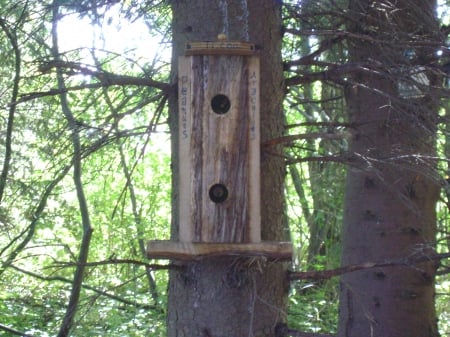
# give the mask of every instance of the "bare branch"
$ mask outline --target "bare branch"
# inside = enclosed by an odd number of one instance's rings
[[[290,107],[295,107],[300,105],[309,104],[323,104],[329,102],[336,101],[340,101],[345,97],[341,96],[337,96],[333,97],[315,100],[313,99],[303,99],[297,100],[294,102],[290,102]],[[304,123],[301,123],[296,125],[309,124],[314,125],[325,124],[333,126],[350,126],[349,123],[327,122],[308,122]]]
[[[284,68],[287,70],[291,68],[290,67],[294,66],[303,65],[309,65],[314,62],[315,62],[315,58],[319,57],[322,53],[328,50],[338,43],[342,41],[342,37],[338,37],[336,38],[326,39],[320,42],[320,44],[317,50],[316,50],[310,54],[303,57],[297,60],[293,60],[289,61],[284,64]]]
[[[88,258],[90,243],[93,229],[91,225],[87,203],[81,178],[82,172],[82,167],[81,163],[82,157],[82,151],[79,132],[76,120],[69,106],[67,94],[62,92],[60,95],[61,108],[64,115],[72,132],[73,160],[73,178],[77,196],[81,218],[83,234],[79,251],[78,262],[85,263]],[[57,337],[65,337],[69,335],[78,306],[84,277],[85,266],[79,265],[75,270],[71,293],[65,315]],[[59,5],[57,0],[54,0],[52,6],[52,56],[57,61],[61,60],[58,45],[57,27],[59,18]],[[56,77],[58,89],[65,89],[65,81],[61,70],[57,67]]]
[[[6,326],[2,324],[0,324],[0,330],[2,330],[12,334],[15,335],[23,337],[36,337],[33,335],[27,334],[9,327]]]
[[[16,237],[10,240],[9,244],[0,251],[0,256],[4,254],[14,243],[20,239],[25,235],[25,236],[18,246],[10,253],[8,254],[8,258],[1,264],[0,273],[0,277],[6,269],[14,260],[17,256],[26,246],[33,237],[35,232],[37,223],[40,217],[46,206],[47,201],[49,197],[54,189],[58,184],[67,174],[72,166],[71,162],[70,164],[63,168],[58,176],[51,182],[49,184],[45,190],[37,206],[32,215],[32,219],[30,225]]]
[[[47,72],[53,68],[62,71],[63,69],[72,71],[78,71],[74,74],[91,76],[97,78],[101,82],[103,86],[120,85],[126,85],[149,86],[166,92],[170,87],[168,83],[157,81],[150,78],[140,77],[125,75],[120,75],[101,70],[102,71],[93,70],[88,67],[76,62],[67,62],[60,60],[53,60],[41,65],[39,69],[43,72]]]
[[[104,88],[117,85],[118,86],[132,85],[139,86],[145,86],[154,87],[161,90],[165,92],[170,91],[174,86],[160,82],[157,82],[147,78],[143,78],[130,76],[118,75],[110,74],[112,75],[111,80],[107,82],[91,83],[81,85],[62,88],[52,89],[47,91],[31,92],[24,94],[20,95],[21,98],[14,103],[16,104],[21,103],[42,97],[59,95],[63,93],[67,93],[71,91],[75,91],[87,89],[93,89]],[[166,84],[160,88],[155,83]]]
[[[314,156],[295,158],[288,158],[286,161],[286,165],[290,165],[305,162],[331,162],[347,164],[351,164],[353,158],[351,157],[347,154],[335,154],[337,155],[318,156]]]
[[[323,71],[315,72],[305,72],[300,75],[291,77],[286,79],[285,82],[286,87],[288,87],[306,83],[311,83],[317,81],[330,81],[342,85],[347,83],[343,78],[347,75],[358,73],[364,73],[372,75],[382,75],[386,76],[386,69],[381,66],[377,68],[375,64],[352,64],[349,63],[341,65],[332,67],[327,70]]]
[[[121,303],[135,307],[146,309],[152,309],[150,310],[158,309],[153,305],[143,304],[131,301],[108,292],[103,290],[100,290],[92,286],[83,283],[82,288],[88,290],[89,290],[97,294],[114,300]],[[62,277],[58,276],[45,276],[32,272],[25,270],[11,264],[11,268],[12,268],[22,273],[40,280],[49,282],[56,281],[72,284],[73,281],[67,278]]]
[[[98,266],[114,264],[114,265],[119,264],[130,264],[139,266],[143,266],[151,270],[156,270],[179,269],[184,269],[180,266],[171,264],[170,265],[152,264],[137,260],[131,259],[120,259],[112,258],[107,260],[102,261],[90,262],[83,263],[82,265],[88,267],[94,267]],[[75,263],[69,262],[59,262],[54,265],[58,266],[69,267],[78,266],[82,263],[76,262]]]
[[[404,266],[411,267],[421,263],[435,261],[439,261],[450,257],[450,253],[440,254],[426,255],[422,254],[418,256],[408,257],[394,260],[379,262],[368,262],[360,264],[351,265],[329,270],[319,271],[295,272],[289,273],[289,278],[291,281],[298,280],[321,280],[343,275],[357,271],[382,267],[387,267]]]
[[[290,329],[286,324],[282,323],[283,324],[278,324],[275,329],[275,336],[278,337],[286,337],[290,336],[293,337],[334,337],[335,335],[330,334],[314,333],[310,333],[298,331],[299,330]]]
[[[290,29],[286,29],[285,33],[286,32],[294,35],[301,36],[328,36],[336,38],[340,37],[344,39],[349,38],[381,45],[391,45],[396,47],[400,46],[413,47],[431,47],[436,48],[441,47],[441,42],[432,41],[428,39],[424,39],[412,38],[410,40],[402,41],[401,43],[397,40],[391,40],[375,38],[374,36],[366,34],[361,33],[361,34],[343,30],[338,29],[318,30],[306,30]]]
[[[335,335],[330,334],[312,333],[303,332],[292,329],[287,329],[287,333],[286,336],[297,337],[335,337]]]
[[[346,139],[350,137],[349,135],[343,132],[336,133],[330,132],[310,132],[312,133],[301,134],[289,135],[269,140],[262,145],[266,147],[275,146],[281,144],[288,144],[296,140],[309,139],[317,139],[338,140]]]
[[[0,27],[6,35],[13,49],[15,60],[15,65],[13,85],[10,102],[6,133],[4,158],[2,171],[0,177],[0,203],[1,203],[6,185],[8,173],[9,173],[12,150],[12,136],[16,107],[15,102],[17,101],[19,90],[19,86],[21,70],[21,55],[16,36],[13,30],[9,29],[4,19],[0,17]]]

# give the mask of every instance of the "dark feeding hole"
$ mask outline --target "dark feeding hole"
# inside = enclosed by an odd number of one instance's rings
[[[225,201],[228,197],[228,191],[226,187],[222,184],[214,184],[209,190],[209,196],[211,200],[215,203],[221,203]]]
[[[231,106],[231,103],[228,97],[224,95],[220,94],[218,94],[213,97],[211,101],[211,106],[213,111],[218,114],[224,114],[228,112]]]

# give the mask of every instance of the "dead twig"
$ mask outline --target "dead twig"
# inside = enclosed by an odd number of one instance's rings
[[[11,334],[23,337],[36,337],[33,335],[27,334],[9,327],[2,324],[0,324],[0,330],[7,332]]]
[[[291,329],[285,323],[281,323],[276,326],[275,331],[275,336],[278,337],[289,337],[287,336],[296,337],[335,337],[335,335],[329,334],[318,333],[314,333],[302,332],[297,330]]]
[[[101,261],[81,263],[79,262],[60,262],[56,263],[56,266],[61,267],[76,267],[80,265],[87,267],[95,267],[104,265],[115,264],[130,264],[139,266],[143,266],[146,268],[153,270],[181,269],[182,269],[182,266],[171,264],[164,265],[158,264],[152,264],[137,260],[131,259],[121,259],[111,258],[106,260]]]
[[[439,261],[450,257],[450,253],[445,253],[443,254],[436,254],[428,255],[422,254],[418,256],[406,257],[401,259],[379,262],[368,262],[346,266],[334,269],[319,271],[295,272],[290,272],[288,277],[290,281],[299,280],[319,280],[328,279],[357,271],[382,267],[407,266],[407,267],[414,266],[421,263],[435,261]]]

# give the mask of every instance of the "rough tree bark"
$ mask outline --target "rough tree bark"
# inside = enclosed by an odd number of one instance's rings
[[[437,84],[430,70],[439,40],[439,30],[434,16],[435,0],[371,1],[352,0],[349,4],[351,22],[349,29],[355,38],[349,41],[350,62],[362,65],[364,70],[354,76],[346,92],[350,121],[356,125],[349,150],[356,160],[348,170],[344,218],[342,266],[372,261],[394,260],[414,256],[432,255],[436,231],[435,207],[439,189],[435,178],[434,163],[430,158],[434,156],[437,109],[437,104],[432,92],[424,83],[414,83],[405,70],[428,70],[427,75],[431,85]],[[416,265],[397,266],[357,272],[343,276],[341,282],[339,329],[338,336],[353,337],[369,336],[378,337],[426,337],[438,336],[434,306],[434,282],[436,262],[427,262]],[[399,89],[408,88],[410,92],[401,94]]]
[[[285,267],[282,263],[240,258],[227,258],[223,257],[184,264],[184,272],[173,271],[170,273],[167,328],[169,336],[185,337],[214,336],[274,336],[277,324],[285,321],[285,308],[288,285],[286,278]],[[273,0],[172,0],[173,21],[172,25],[173,37],[172,77],[174,84],[177,77],[177,58],[184,53],[185,41],[206,41],[216,40],[219,33],[228,30],[228,40],[242,40],[247,38],[261,47],[261,142],[281,136],[283,128],[283,116],[281,112],[281,103],[283,96],[283,80],[281,54],[281,2]],[[283,232],[284,205],[283,200],[284,164],[281,158],[273,155],[280,148],[272,148],[269,153],[261,153],[261,175],[262,240],[280,240]],[[174,90],[170,100],[170,121],[173,138],[173,211],[172,236],[176,240],[178,224],[182,219],[182,215],[176,213],[178,209],[177,182],[178,135],[177,114],[177,98]],[[223,16],[226,5],[228,20]]]

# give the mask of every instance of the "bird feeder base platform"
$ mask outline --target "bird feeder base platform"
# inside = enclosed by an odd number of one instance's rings
[[[163,241],[159,240],[157,241],[149,241],[147,248],[147,257],[154,259],[192,260],[196,260],[209,257],[232,256],[264,257],[275,260],[292,260],[292,242],[280,242],[264,241],[256,243],[199,243],[193,242]]]

